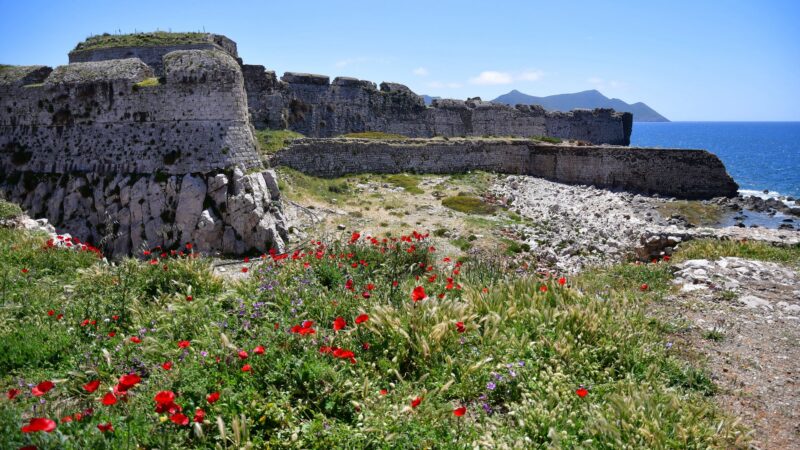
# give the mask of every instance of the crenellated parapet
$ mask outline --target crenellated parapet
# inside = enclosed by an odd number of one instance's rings
[[[339,76],[331,82],[328,76],[288,72],[279,80],[274,72],[265,70],[263,66],[245,65],[244,70],[250,112],[256,128],[287,128],[312,137],[332,137],[353,132],[374,131],[401,134],[409,137],[508,136],[530,137],[547,136],[586,141],[591,143],[629,145],[633,116],[628,113],[619,113],[609,109],[577,110],[569,112],[547,112],[539,106],[518,105],[514,107],[474,99],[466,100],[435,100],[431,106],[426,106],[422,98],[403,84],[384,82],[378,87],[374,82]]]

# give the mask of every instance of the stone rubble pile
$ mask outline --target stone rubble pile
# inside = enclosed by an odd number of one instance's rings
[[[714,261],[703,259],[690,260],[676,264],[673,283],[681,287],[681,292],[706,291],[729,291],[737,304],[747,308],[759,308],[798,319],[800,315],[800,278],[795,271],[781,264],[751,260],[735,257],[724,257]]]

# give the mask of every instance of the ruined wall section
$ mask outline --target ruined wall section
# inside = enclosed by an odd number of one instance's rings
[[[90,172],[152,173],[159,171],[171,174],[202,172],[236,166],[249,169],[260,165],[247,114],[247,104],[238,67],[231,57],[216,57],[222,53],[205,51],[177,51],[165,56],[166,77],[164,84],[136,85],[153,76],[152,69],[137,59],[72,64],[56,68],[41,85],[30,87],[0,86],[0,165],[20,171],[63,173],[73,171]]]
[[[136,58],[153,68],[156,76],[164,76],[164,70],[163,57],[170,52],[181,50],[219,50],[227,53],[235,59],[238,59],[237,45],[233,40],[221,35],[207,34],[205,43],[186,44],[159,46],[135,46],[98,48],[83,50],[74,50],[69,53],[69,63],[88,62],[94,62],[123,59]]]
[[[590,185],[606,188],[692,199],[703,199],[737,195],[738,186],[727,173],[723,164],[715,155],[703,150],[637,148],[618,146],[584,146],[554,145],[527,140],[475,139],[428,140],[420,139],[385,141],[358,139],[299,139],[273,156],[272,164],[287,166],[312,175],[330,177],[363,172],[386,173],[414,172],[419,173],[461,173],[471,170],[480,170],[511,174],[530,175],[564,183]]]
[[[327,76],[287,72],[279,81],[274,72],[264,70],[263,66],[245,65],[244,70],[249,108],[254,125],[258,128],[287,128],[311,137],[333,137],[351,132],[376,131],[401,134],[409,137],[460,136],[518,136],[522,137],[545,136],[574,139],[601,144],[629,145],[633,115],[626,113],[617,113],[610,109],[576,110],[568,113],[546,112],[542,107],[521,105],[513,107],[473,99],[465,101],[457,100],[435,100],[430,108],[425,105],[422,98],[403,85],[395,83],[381,83],[380,88],[372,82],[339,76],[331,82]]]
[[[165,75],[161,82],[156,82],[152,68],[137,59],[130,59],[72,64],[56,68],[39,84],[23,84],[30,73],[17,73],[0,84],[0,188],[8,198],[28,209],[34,217],[47,217],[55,226],[118,255],[161,245],[166,248],[192,242],[199,251],[239,254],[283,247],[287,229],[279,205],[279,194],[274,172],[263,170],[249,122],[243,79],[238,63],[228,54],[214,50],[181,50],[166,54],[163,59]]]

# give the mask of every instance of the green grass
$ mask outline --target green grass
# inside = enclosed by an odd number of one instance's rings
[[[13,203],[7,201],[0,198],[0,220],[6,220],[15,218],[21,215],[23,211],[19,206]]]
[[[383,139],[390,140],[403,140],[410,139],[406,136],[398,134],[388,133],[377,131],[366,131],[364,132],[349,133],[339,136],[346,138],[371,139],[375,139],[379,140]]]
[[[418,185],[420,181],[420,177],[406,174],[398,174],[386,176],[386,180],[390,183],[403,188],[407,192],[411,194],[423,194],[424,192]]]
[[[352,198],[351,178],[346,177],[331,179],[315,177],[284,166],[276,168],[278,172],[279,186],[281,193],[290,199],[299,200],[312,198],[331,203],[336,202],[343,202]]]
[[[800,246],[786,247],[773,246],[766,243],[756,242],[709,240],[696,240],[685,243],[680,246],[680,251],[673,257],[673,261],[678,262],[693,259],[705,259],[714,260],[724,257],[737,257],[788,264],[800,269]]]
[[[657,209],[659,213],[662,217],[668,218],[674,215],[679,215],[685,217],[687,222],[695,226],[706,226],[713,225],[719,222],[723,214],[723,210],[721,206],[699,201],[676,200],[659,205]]]
[[[456,211],[468,214],[475,214],[486,215],[491,214],[497,209],[492,205],[485,203],[481,198],[467,195],[458,195],[442,199],[442,204],[447,207]]]
[[[113,35],[106,33],[99,35],[91,36],[82,42],[78,43],[73,51],[80,51],[116,47],[136,47],[140,46],[145,47],[204,43],[209,43],[208,33],[198,32],[160,32],[154,32]]]
[[[301,134],[290,130],[256,130],[255,135],[260,151],[262,155],[270,155],[274,154],[281,149],[287,146],[290,141],[305,137]]]
[[[241,263],[228,268],[250,267],[248,279],[225,282],[211,273],[209,260],[202,258],[156,258],[156,264],[128,260],[108,266],[90,254],[44,248],[44,238],[15,230],[0,230],[0,273],[3,277],[0,313],[0,390],[22,389],[16,400],[0,400],[0,448],[187,448],[710,448],[747,446],[744,431],[714,406],[714,384],[703,371],[682,361],[666,349],[663,326],[644,315],[648,301],[657,301],[669,286],[669,264],[620,265],[567,280],[564,286],[552,279],[514,277],[492,261],[470,260],[459,267],[428,249],[433,243],[418,235],[391,241],[358,239],[307,245],[282,261]],[[190,422],[198,407],[206,412],[202,424],[173,425],[167,413],[156,413],[154,398],[159,391],[172,391]],[[20,433],[35,405],[35,416],[58,420],[93,407],[94,415],[59,425],[54,433]],[[114,406],[103,406],[99,401],[125,373],[138,373],[143,380]],[[40,398],[31,396],[27,384],[52,379],[57,387]],[[334,356],[322,347],[353,350],[355,362]],[[305,336],[289,331],[308,319],[316,334]],[[97,393],[87,393],[81,386],[96,378],[102,383]],[[429,297],[414,303],[410,294],[419,285]],[[111,422],[115,432],[102,435],[96,425]],[[338,333],[331,328],[337,316],[347,323]],[[221,400],[210,405],[205,396],[219,391]],[[590,388],[585,399],[575,394],[580,385]],[[464,405],[467,413],[455,418],[453,410]],[[354,319],[368,313],[369,320],[356,326]],[[184,351],[177,344],[184,339],[191,343]],[[252,352],[257,345],[265,347],[262,356]],[[417,408],[409,406],[416,397],[423,399]],[[168,360],[174,364],[169,372],[161,367]]]

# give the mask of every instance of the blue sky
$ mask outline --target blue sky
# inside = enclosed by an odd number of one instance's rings
[[[236,41],[245,63],[261,64],[278,72],[299,71],[405,83],[418,93],[457,98],[478,96],[489,100],[512,89],[538,96],[594,89],[629,102],[643,101],[672,120],[800,120],[800,1],[490,1],[445,0],[363,1],[171,1],[102,2],[82,1],[36,2],[0,0],[0,64],[66,64],[68,52],[77,42],[92,34],[156,30],[190,31],[205,30],[225,34]]]

